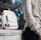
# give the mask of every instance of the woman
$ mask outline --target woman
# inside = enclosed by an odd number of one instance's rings
[[[39,35],[39,40],[41,40],[41,33],[40,20],[39,9],[38,5],[39,7],[38,2],[38,0],[23,0],[23,4],[24,8],[23,7],[24,13],[24,17],[26,21],[26,22],[28,25],[29,26],[25,29],[27,29],[26,33],[28,36],[27,35],[28,39],[26,40],[38,40],[38,37]],[[32,33],[32,31],[33,31],[33,32]],[[25,33],[24,32],[24,34],[25,34]],[[37,35],[38,35],[38,36],[37,36]]]

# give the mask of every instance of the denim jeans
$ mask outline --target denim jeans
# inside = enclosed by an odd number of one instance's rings
[[[22,40],[38,40],[38,35],[36,35],[33,31],[32,32],[28,26],[23,33],[22,36]]]

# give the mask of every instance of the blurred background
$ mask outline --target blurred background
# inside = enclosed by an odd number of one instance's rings
[[[7,10],[9,8],[16,13],[18,19],[18,23],[19,27],[18,29],[23,29],[24,27],[25,22],[24,18],[24,14],[22,4],[22,0],[0,0],[0,26],[1,28],[2,24],[1,18],[3,10]]]

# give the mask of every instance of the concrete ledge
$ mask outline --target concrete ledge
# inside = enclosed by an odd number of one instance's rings
[[[20,37],[22,37],[21,33],[22,35],[22,30],[0,30],[0,40],[22,40],[22,38]]]
[[[0,36],[12,36],[21,35],[22,34],[22,30],[0,30]]]

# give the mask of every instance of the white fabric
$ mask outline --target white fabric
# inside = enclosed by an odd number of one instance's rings
[[[8,10],[4,10],[3,13],[2,19],[3,25],[4,27],[6,23],[10,25],[10,26],[11,27],[6,29],[17,29],[18,27],[17,17],[15,13],[15,12]],[[7,15],[7,20],[6,18]]]

